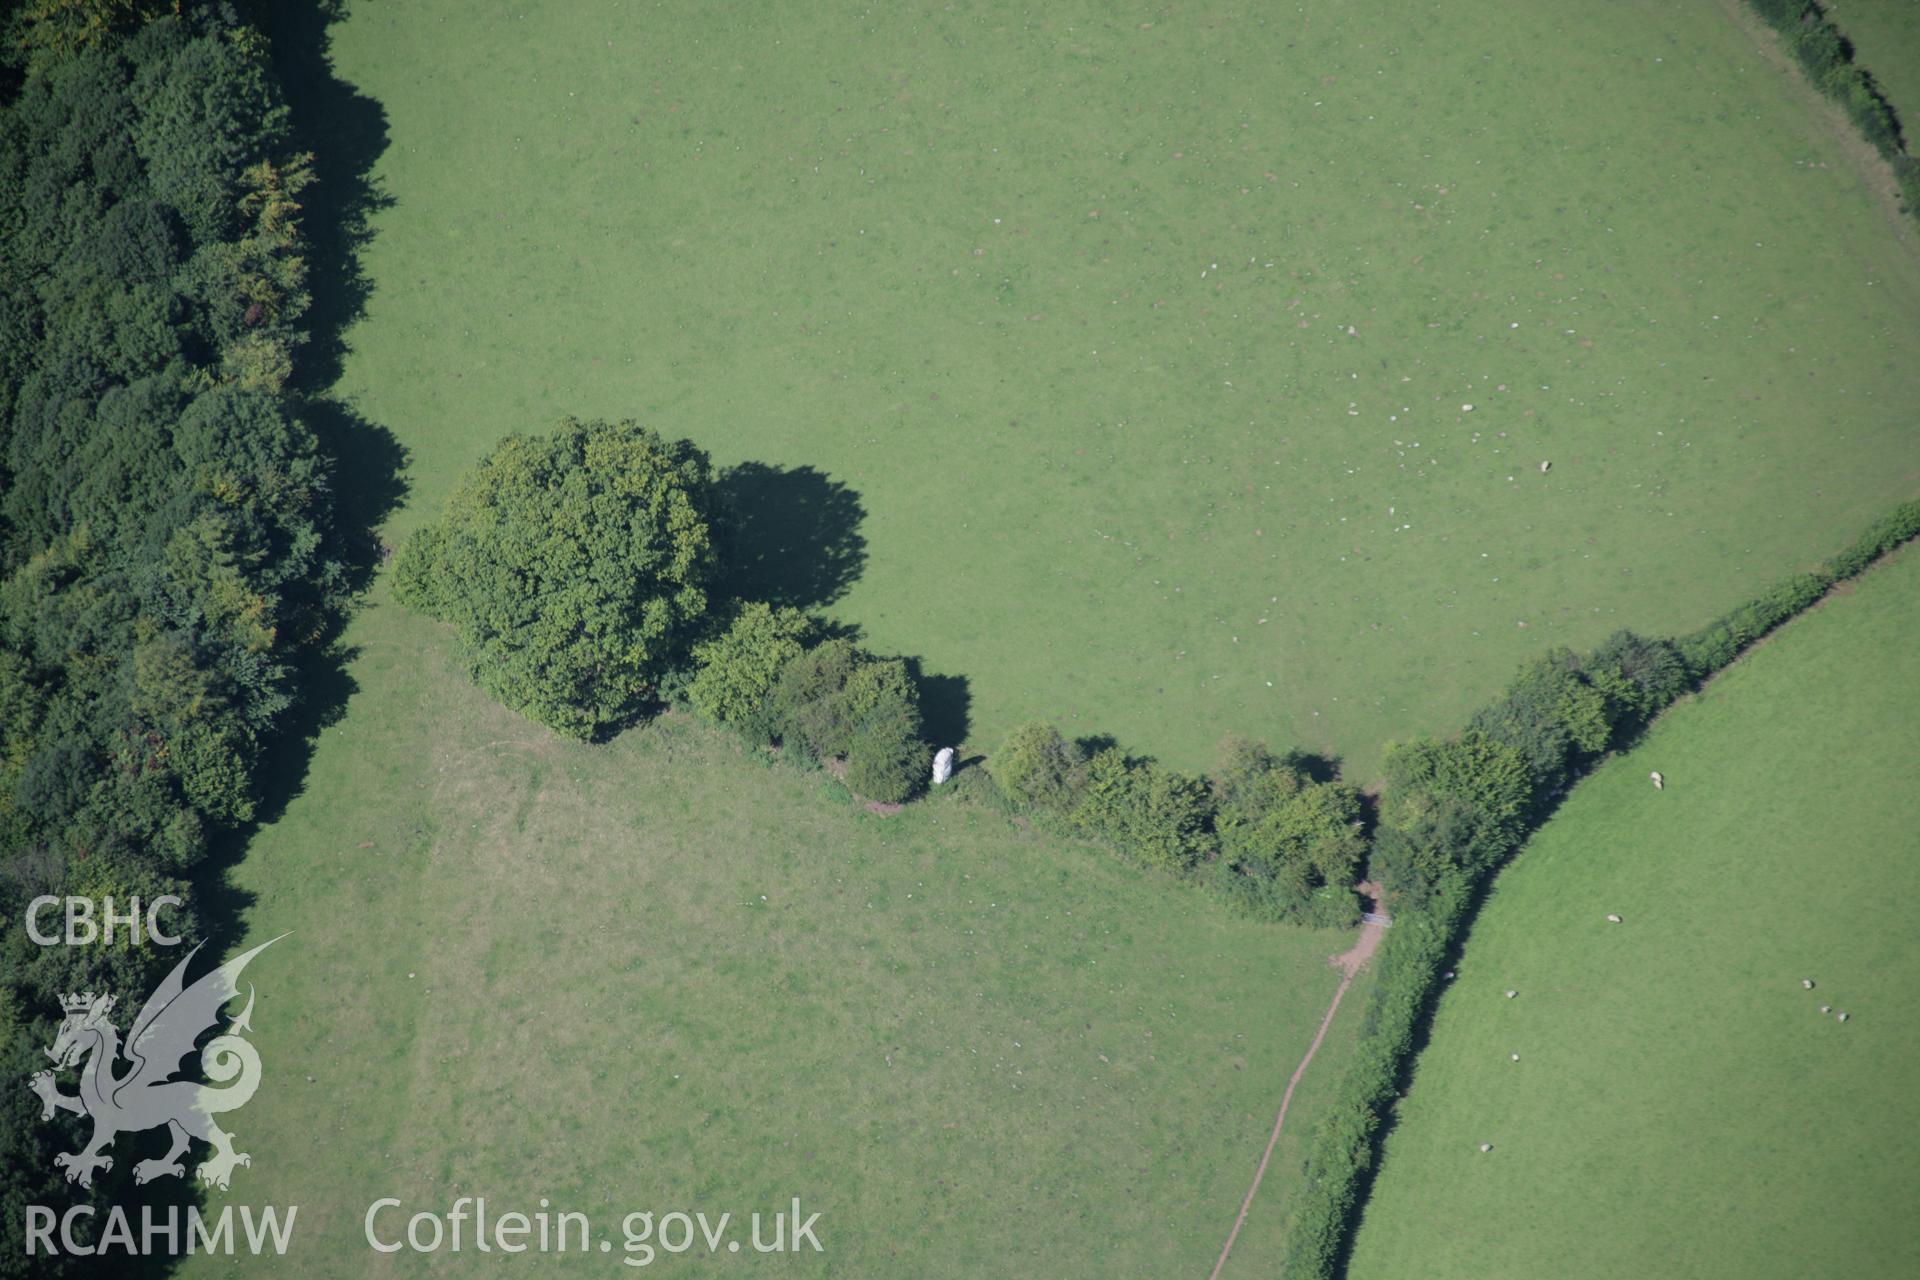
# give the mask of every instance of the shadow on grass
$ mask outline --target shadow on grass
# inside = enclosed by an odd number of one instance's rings
[[[924,670],[923,660],[917,657],[905,658],[908,671],[918,689],[925,735],[935,748],[965,744],[970,727],[971,694],[967,678],[959,675],[930,674]]]
[[[866,559],[866,541],[858,530],[867,513],[856,491],[811,466],[787,468],[756,462],[744,462],[723,472],[717,480],[728,544],[724,549],[728,570],[723,592],[728,596],[805,610],[824,607],[840,599],[862,572]]]
[[[386,109],[334,74],[329,51],[331,26],[345,14],[340,0],[258,4],[252,15],[270,39],[274,65],[290,110],[294,147],[313,153],[316,182],[302,208],[302,226],[310,252],[308,342],[299,352],[294,383],[304,401],[303,414],[332,464],[336,532],[351,591],[365,589],[382,556],[374,531],[405,495],[406,452],[392,433],[331,396],[350,350],[347,333],[363,313],[373,288],[359,257],[372,235],[372,216],[393,204],[373,179],[374,166],[389,143]]]
[[[342,572],[332,599],[315,604],[311,617],[312,638],[295,658],[291,684],[297,695],[255,767],[256,810],[250,823],[217,837],[189,881],[205,950],[185,977],[191,982],[239,944],[254,897],[233,883],[232,872],[261,828],[279,819],[303,790],[316,742],[323,731],[340,720],[358,688],[348,668],[356,652],[341,641],[353,601],[371,582],[384,555],[376,530],[406,494],[406,452],[393,434],[330,395],[350,349],[346,335],[363,310],[373,288],[359,261],[373,214],[391,204],[372,179],[374,165],[389,143],[385,109],[333,73],[328,30],[345,12],[338,0],[284,0],[248,5],[248,16],[271,40],[272,60],[291,114],[293,148],[313,152],[317,179],[304,203],[301,220],[309,251],[308,342],[298,351],[292,390],[331,467],[334,553]],[[163,1179],[115,1197],[153,1206],[208,1207],[192,1166],[205,1155],[198,1145],[185,1155],[188,1177]],[[117,1175],[142,1157],[159,1154],[162,1136],[149,1133],[122,1142]],[[171,1273],[173,1258],[149,1257],[130,1264],[126,1274],[156,1276]],[[296,1066],[282,1063],[269,1068],[267,1086],[283,1085]],[[236,1189],[248,1173],[244,1167],[235,1173]]]

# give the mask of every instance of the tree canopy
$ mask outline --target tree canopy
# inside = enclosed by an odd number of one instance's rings
[[[153,17],[163,6],[131,0],[34,0],[0,17],[0,553],[0,911],[17,924],[36,895],[127,898],[179,893],[218,831],[249,821],[257,804],[256,766],[298,695],[294,672],[328,630],[348,589],[335,544],[328,466],[288,381],[307,303],[298,196],[310,180],[308,158],[290,152],[285,113],[262,39],[221,6]],[[7,1074],[23,1076],[63,992],[92,989],[134,1001],[150,987],[155,949],[127,944],[35,948],[17,926],[0,933],[0,1035]],[[74,1139],[16,1095],[0,1105],[0,1199],[11,1205],[47,1197],[52,1145]],[[0,1229],[0,1275],[54,1274],[58,1263],[24,1259],[16,1213]],[[175,931],[197,934],[190,898]]]
[[[685,440],[672,441],[637,423],[568,419],[543,436],[510,435],[455,489],[440,520],[416,533],[403,552],[395,580],[401,600],[454,625],[474,680],[506,705],[558,731],[582,738],[598,737],[632,719],[658,691],[659,681],[699,634],[717,565],[711,525],[714,476],[707,456]]]

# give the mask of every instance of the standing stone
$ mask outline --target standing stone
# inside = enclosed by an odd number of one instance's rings
[[[951,777],[953,770],[954,748],[949,747],[940,749],[933,760],[932,784],[937,787],[945,782]]]

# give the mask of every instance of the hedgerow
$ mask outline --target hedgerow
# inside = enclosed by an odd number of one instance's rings
[[[742,603],[724,631],[693,648],[693,670],[685,689],[688,702],[696,711],[753,739],[768,740],[776,734],[769,700],[786,666],[804,653],[815,624],[798,610],[755,602]]]
[[[933,750],[925,740],[918,685],[904,660],[874,656],[841,636],[807,645],[823,628],[796,610],[748,601],[721,633],[695,646],[681,688],[689,707],[759,745],[780,745],[791,757],[816,762],[841,761],[846,785],[863,798],[897,804],[918,792],[927,774]]]
[[[1811,0],[1746,0],[1750,8],[1778,32],[1814,87],[1837,103],[1868,142],[1892,167],[1906,210],[1920,218],[1920,158],[1909,153],[1897,114],[1869,72],[1853,61],[1854,47],[1830,20],[1824,8]]]
[[[1737,653],[1819,599],[1838,582],[1857,575],[1885,553],[1920,534],[1920,500],[1905,502],[1870,526],[1847,547],[1815,571],[1795,575],[1675,643],[1692,679],[1698,681],[1727,664]]]
[[[1525,666],[1504,695],[1472,718],[1472,727],[1450,740],[1424,739],[1389,749],[1387,785],[1371,863],[1394,905],[1394,923],[1376,956],[1377,973],[1356,1052],[1321,1119],[1305,1164],[1284,1258],[1285,1275],[1318,1280],[1336,1274],[1377,1159],[1382,1126],[1407,1076],[1433,1001],[1442,965],[1467,927],[1488,879],[1518,850],[1568,784],[1606,751],[1629,743],[1654,715],[1732,661],[1747,647],[1892,550],[1920,535],[1920,501],[1911,501],[1880,519],[1817,571],[1794,575],[1676,643],[1618,633],[1585,658],[1562,649]]]
[[[1353,885],[1366,851],[1362,796],[1345,783],[1313,781],[1300,759],[1273,756],[1261,742],[1227,738],[1212,776],[1189,775],[1107,745],[1089,754],[1084,744],[1068,742],[1053,725],[1036,720],[1016,727],[987,763],[991,799],[1007,811],[1042,821],[1066,833],[1099,840],[1127,859],[1193,880],[1239,913],[1260,919],[1331,928],[1357,924],[1361,906]]]

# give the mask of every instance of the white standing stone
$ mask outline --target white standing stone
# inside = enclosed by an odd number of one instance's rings
[[[940,749],[933,760],[932,783],[935,787],[941,785],[951,777],[953,770],[954,748],[949,747]]]

